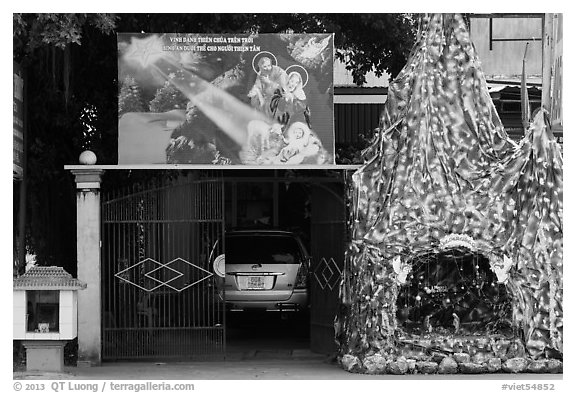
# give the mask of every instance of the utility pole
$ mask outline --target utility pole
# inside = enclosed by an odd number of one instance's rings
[[[554,14],[546,13],[544,18],[543,41],[543,48],[542,65],[543,69],[542,76],[542,96],[541,100],[543,108],[550,112],[551,106],[552,73],[553,45],[553,20]]]
[[[558,13],[545,13],[543,41],[543,73],[542,106],[550,115],[552,132],[563,141],[562,95],[563,89],[563,24],[563,15]]]

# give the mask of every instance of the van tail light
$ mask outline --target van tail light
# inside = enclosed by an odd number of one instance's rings
[[[303,262],[300,266],[297,273],[295,287],[297,289],[304,289],[308,287],[308,266],[306,262]]]

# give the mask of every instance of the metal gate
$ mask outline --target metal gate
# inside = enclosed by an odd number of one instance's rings
[[[314,352],[333,355],[336,351],[334,321],[338,308],[339,301],[338,296],[343,267],[346,244],[346,208],[344,188],[344,183],[315,184],[312,188],[312,212],[311,216],[312,224],[312,236],[314,240],[311,247],[312,257],[310,284],[310,332],[311,350]]]
[[[112,192],[103,194],[102,219],[102,272],[103,342],[102,355],[104,360],[121,359],[146,359],[183,358],[202,360],[223,358],[225,354],[225,314],[222,272],[214,265],[216,258],[224,252],[223,236],[224,230],[224,201],[223,182],[221,178],[195,179],[190,176],[181,176],[174,180],[166,181],[144,189],[135,187],[123,192]]]

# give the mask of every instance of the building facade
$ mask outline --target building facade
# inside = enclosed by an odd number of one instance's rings
[[[219,170],[206,166],[164,166],[156,169],[173,171],[173,180],[144,186],[129,185],[124,192],[107,188],[107,181],[115,172],[132,170],[115,166],[68,166],[76,178],[78,219],[78,277],[88,283],[88,289],[79,296],[79,360],[91,363],[119,359],[181,357],[201,358],[226,355],[225,309],[217,292],[218,279],[212,272],[212,247],[227,229],[242,227],[282,228],[300,232],[312,255],[310,282],[310,348],[316,352],[333,353],[335,349],[333,321],[337,311],[339,282],[343,270],[345,247],[349,238],[347,187],[349,174],[358,166],[335,165],[330,168],[298,170],[294,168],[232,169]],[[493,101],[509,134],[519,140],[522,136],[520,97],[522,59],[528,41],[527,69],[530,100],[534,110],[542,101],[542,42],[544,14],[528,15],[524,21],[516,16],[485,14],[470,17],[471,36],[481,59]],[[354,86],[345,70],[335,72],[334,100],[336,145],[366,145],[365,136],[378,126],[388,93],[387,77],[370,79],[367,87]],[[156,286],[146,286],[153,282],[175,286],[175,293],[155,292]],[[176,285],[184,277],[197,284],[186,291],[188,284]],[[148,294],[154,294],[155,311],[151,306]],[[556,71],[556,87],[561,72]],[[552,95],[558,102],[559,92]],[[507,51],[515,56],[502,56]]]

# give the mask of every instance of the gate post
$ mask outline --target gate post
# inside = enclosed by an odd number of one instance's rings
[[[101,269],[100,246],[101,217],[100,212],[100,189],[101,177],[105,170],[92,168],[84,168],[71,170],[75,178],[77,193],[77,265],[78,279],[87,283],[87,289],[78,293],[78,366],[100,365],[102,358],[101,348],[102,338],[101,315]]]

